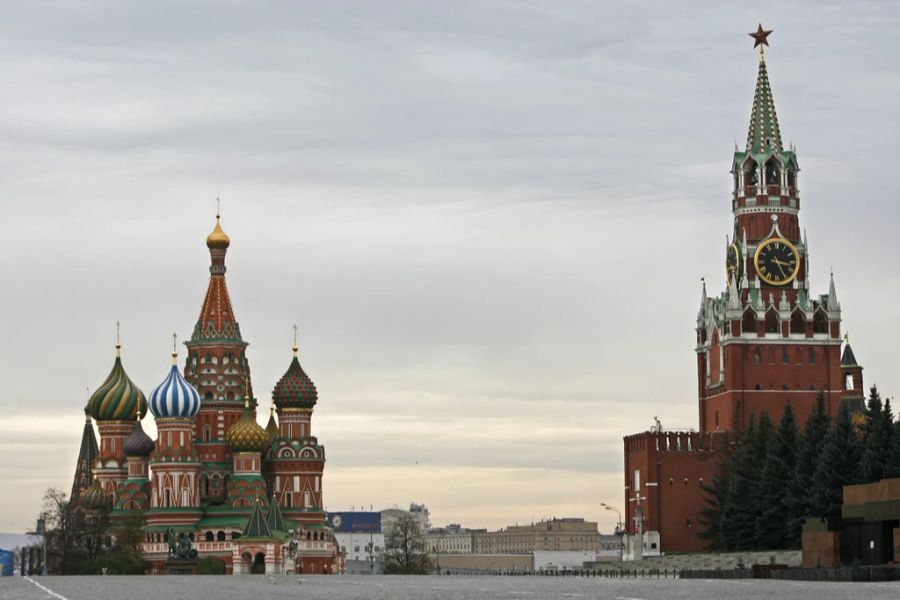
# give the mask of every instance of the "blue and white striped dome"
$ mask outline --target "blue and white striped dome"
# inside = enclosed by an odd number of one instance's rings
[[[183,378],[176,365],[173,365],[166,379],[153,390],[149,397],[149,409],[156,418],[168,418],[172,417],[187,418],[194,417],[198,412],[201,404],[199,392]]]

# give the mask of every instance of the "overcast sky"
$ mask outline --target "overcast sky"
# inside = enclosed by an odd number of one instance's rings
[[[189,337],[207,286],[209,257],[204,242],[213,225],[216,195],[222,198],[222,223],[233,242],[227,258],[229,289],[245,340],[264,423],[273,385],[290,363],[291,324],[300,326],[301,362],[320,390],[313,428],[326,449],[325,499],[328,510],[426,503],[436,524],[494,527],[546,517],[584,516],[611,530],[616,517],[598,504],[623,505],[623,436],[646,429],[657,415],[668,428],[698,426],[694,326],[703,275],[721,292],[725,237],[731,230],[729,165],[735,141],[745,141],[758,62],[748,33],[760,22],[772,29],[769,72],[785,143],[796,142],[801,168],[802,225],[809,231],[813,288],[824,294],[832,265],[847,329],[867,379],[892,396],[900,387],[894,331],[900,329],[897,233],[897,111],[900,104],[900,9],[891,2],[640,2],[285,2],[69,2],[0,4],[0,453],[0,532],[30,528],[45,487],[70,488],[82,427],[82,406],[112,367],[116,319],[122,322],[124,367],[146,394],[167,374],[171,332]]]

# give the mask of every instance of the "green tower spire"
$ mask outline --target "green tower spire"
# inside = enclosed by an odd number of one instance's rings
[[[747,141],[747,151],[752,154],[766,154],[783,151],[782,140],[765,61],[765,56],[761,54]]]

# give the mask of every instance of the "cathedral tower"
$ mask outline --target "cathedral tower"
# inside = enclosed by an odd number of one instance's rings
[[[100,435],[100,444],[93,471],[99,486],[108,496],[113,506],[117,501],[117,492],[119,484],[128,476],[123,442],[133,429],[133,420],[136,414],[141,417],[147,413],[147,402],[143,393],[130,379],[124,369],[121,359],[121,345],[117,339],[114,365],[106,379],[91,397],[88,403],[88,409],[91,415],[97,422]]]
[[[232,308],[225,277],[225,257],[231,241],[221,228],[220,217],[217,213],[214,229],[207,239],[211,260],[209,284],[199,317],[187,346],[188,352],[185,368],[185,377],[199,392],[203,401],[196,422],[197,447],[202,463],[200,490],[204,502],[221,503],[225,500],[227,485],[232,473],[232,454],[224,435],[241,417],[246,397],[253,399],[249,366],[245,352],[248,343],[244,342]]]
[[[317,401],[316,387],[300,365],[299,360],[295,326],[295,340],[293,348],[293,357],[288,369],[273,389],[273,399],[278,415],[278,435],[271,446],[268,457],[273,494],[289,518],[305,523],[325,523],[326,516],[323,508],[322,481],[325,459],[324,447],[319,444],[311,429],[311,417]]]
[[[156,420],[158,435],[155,451],[151,455],[152,482],[151,509],[148,514],[148,525],[191,525],[197,522],[202,514],[200,492],[200,462],[197,450],[194,446],[194,429],[195,419],[201,407],[199,392],[181,376],[177,364],[177,352],[172,351],[172,365],[166,378],[150,393],[150,409]]]

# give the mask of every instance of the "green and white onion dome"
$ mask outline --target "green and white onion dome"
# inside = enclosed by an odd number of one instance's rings
[[[90,398],[88,404],[88,411],[96,421],[132,420],[138,412],[142,417],[147,411],[147,400],[143,393],[129,378],[123,367],[120,354],[121,345],[117,344],[115,361],[112,369],[106,379]]]

